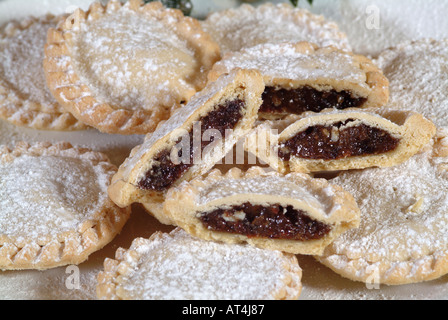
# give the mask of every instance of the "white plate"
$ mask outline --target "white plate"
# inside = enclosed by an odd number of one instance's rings
[[[441,12],[448,12],[448,0],[397,0],[393,1],[379,0],[315,0],[311,10],[337,22],[348,35],[355,51],[373,55],[377,54],[380,50],[404,40],[431,37],[437,38],[448,37],[448,20]],[[155,231],[170,231],[172,228],[160,224],[142,210],[139,206],[135,206],[132,217],[121,234],[110,244],[100,251],[92,255],[87,262],[74,269],[62,267],[43,272],[35,271],[16,271],[0,272],[0,299],[95,299],[96,275],[101,270],[104,259],[108,257],[113,258],[116,249],[121,246],[127,248],[135,237],[148,237]],[[448,299],[448,276],[435,281],[413,285],[390,287],[370,288],[365,284],[350,281],[342,278],[310,257],[299,257],[300,264],[303,269],[303,281],[304,287],[301,299],[440,299]],[[0,144],[12,145],[18,141],[67,141],[80,146],[88,147],[107,153],[117,166],[126,158],[132,148],[141,142],[144,137],[138,136],[129,136],[109,135],[91,131],[69,133],[63,132],[48,132],[19,128],[0,120]],[[87,8],[91,0],[6,0],[0,2],[0,24],[14,18],[22,18],[29,15],[39,15],[51,12],[55,14],[74,11],[75,5]],[[193,14],[198,17],[202,17],[212,10],[227,8],[238,4],[237,0],[197,0],[193,2],[195,9]],[[372,20],[372,14],[379,13],[380,18],[378,28],[375,24],[378,20]],[[301,5],[310,8],[305,0],[301,0]],[[79,284],[76,280],[79,275]]]

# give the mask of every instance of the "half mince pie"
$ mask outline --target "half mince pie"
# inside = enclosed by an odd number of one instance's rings
[[[445,146],[439,147],[437,141],[431,150],[429,146],[406,162],[398,166],[387,168],[375,168],[345,172],[331,181],[352,193],[358,203],[361,211],[361,223],[358,229],[349,231],[335,240],[318,260],[339,274],[352,280],[372,284],[401,285],[437,279],[448,274],[448,153]],[[444,155],[439,153],[440,149],[445,149]],[[438,149],[439,157],[433,152]]]
[[[325,179],[313,179],[306,174],[292,173],[285,176],[275,172],[266,173],[261,167],[252,167],[245,173],[236,168],[232,169],[225,175],[215,168],[206,178],[199,177],[173,188],[168,191],[164,205],[164,212],[178,226],[195,236],[208,240],[213,240],[231,243],[248,243],[257,247],[278,250],[295,254],[321,254],[326,246],[332,242],[337,236],[359,224],[359,210],[353,198],[341,188],[330,184]]]
[[[104,270],[98,274],[97,297],[103,300],[210,300],[294,300],[300,296],[302,288],[302,271],[295,256],[277,251],[260,249],[243,245],[235,245],[206,241],[193,237],[178,227],[168,234],[157,232],[148,239],[136,238],[128,250],[121,248],[117,250],[115,259],[105,259]]]
[[[47,143],[40,143],[33,145],[19,143],[13,150],[5,146],[0,147],[0,269],[7,270],[34,269],[47,269],[70,264],[79,264],[85,261],[90,254],[104,247],[121,231],[130,214],[130,208],[119,208],[108,197],[107,188],[113,175],[117,169],[105,155],[85,149],[74,148],[68,143],[51,144]]]
[[[238,7],[211,13],[202,24],[203,28],[207,31],[220,46],[223,54],[230,52],[234,52],[260,44],[271,43],[309,41],[320,46],[333,46],[348,51],[352,51],[346,35],[346,34],[339,30],[338,26],[332,22],[326,21],[324,17],[313,14],[307,10],[299,8],[295,8],[288,4],[275,4],[268,3],[256,7],[246,4],[244,4]]]
[[[160,125],[152,135],[148,135],[144,143],[134,149],[129,158],[122,164],[111,185],[109,193],[113,201],[122,207],[134,202],[138,202],[146,204],[160,203],[167,190],[183,181],[205,173],[224,157],[242,137],[246,135],[253,127],[261,101],[261,95],[264,89],[263,79],[257,71],[243,70],[235,70],[208,86],[196,95],[192,99],[186,106],[180,109],[167,121]]]
[[[300,117],[292,117],[279,121],[267,121],[262,123],[247,136],[245,144],[246,150],[252,153],[275,169],[283,173],[291,171],[309,173],[309,172],[332,171],[392,166],[402,163],[421,150],[436,135],[436,128],[432,123],[421,115],[413,112],[397,111],[385,111],[378,113],[351,109],[343,111],[329,111],[318,114],[308,113]],[[287,126],[288,121],[293,124]],[[281,128],[277,133],[277,126]]]
[[[227,73],[234,68],[257,69],[263,75],[266,87],[263,96],[263,103],[259,110],[261,118],[276,119],[289,114],[301,114],[308,111],[319,112],[325,109],[332,108],[340,110],[350,108],[375,108],[384,106],[388,100],[388,81],[377,67],[366,57],[339,50],[333,47],[318,48],[316,45],[306,42],[298,43],[264,44],[225,55],[222,60],[216,63],[208,76],[212,81],[222,74]]]
[[[79,121],[70,113],[65,110],[54,98],[47,87],[42,62],[44,55],[44,46],[46,42],[48,29],[55,26],[64,17],[47,15],[39,18],[30,17],[20,22],[12,21],[0,28],[0,118],[19,126],[42,130],[78,130],[87,129],[86,125]]]
[[[194,94],[205,86],[207,72],[220,57],[219,46],[202,30],[198,21],[189,17],[184,17],[180,10],[164,8],[160,2],[154,2],[144,5],[142,0],[130,0],[124,4],[113,0],[105,7],[98,3],[93,3],[87,13],[79,9],[72,15],[49,32],[44,64],[49,88],[58,101],[79,119],[103,132],[126,134],[144,134],[154,131],[159,121],[168,119],[171,111],[189,100]]]

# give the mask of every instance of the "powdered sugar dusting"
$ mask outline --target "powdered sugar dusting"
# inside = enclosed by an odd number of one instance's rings
[[[263,299],[272,299],[291,280],[297,283],[300,279],[287,279],[291,275],[285,268],[285,258],[280,251],[262,250],[249,246],[233,245],[204,241],[190,236],[182,230],[178,229],[169,234],[165,234],[153,240],[148,240],[137,248],[130,248],[138,251],[142,256],[134,267],[134,271],[116,290],[123,289],[131,299],[165,299],[169,300],[178,299],[206,300],[210,299],[229,300],[240,299],[244,300]]]
[[[448,52],[448,40],[435,41],[437,40],[424,39],[416,42],[407,42],[382,53],[376,62],[390,82],[390,106],[403,109],[416,111],[426,116],[437,125],[443,127],[448,127]]]
[[[448,2],[437,0],[396,0],[392,2],[388,0],[346,0],[342,1],[324,0],[315,0],[309,8],[313,12],[321,14],[337,23],[340,29],[346,33],[354,52],[375,57],[382,51],[404,41],[415,40],[431,37],[437,39],[447,38],[448,22],[443,13],[448,11]],[[300,5],[308,6],[305,0]]]
[[[275,5],[269,4],[260,6],[256,9],[249,5],[243,5],[235,9],[231,9],[221,12],[212,13],[203,24],[204,29],[209,32],[216,41],[220,44],[222,52],[238,51],[243,48],[248,48],[261,43],[269,43],[292,42],[307,41],[315,43],[320,46],[327,46],[332,45],[338,48],[343,49],[350,50],[350,46],[345,35],[339,31],[337,25],[333,23],[325,21],[323,17],[319,16],[313,15],[304,9],[296,9],[284,4]]]
[[[56,22],[52,20],[41,19],[32,22],[29,27],[24,28],[16,27],[15,23],[11,23],[4,28],[12,33],[10,36],[0,35],[0,77],[4,79],[15,91],[23,100],[29,100],[33,102],[41,104],[44,111],[53,112],[63,112],[63,110],[57,103],[49,91],[47,87],[43,69],[44,47],[46,41],[48,28],[55,26]]]
[[[307,52],[299,52],[295,44],[289,43],[283,43],[281,44],[261,44],[224,57],[221,61],[216,64],[215,68],[221,68],[228,71],[238,67],[244,69],[255,69],[260,71],[265,78],[266,83],[275,79],[313,80],[330,79],[358,84],[367,88],[365,72],[355,62],[352,55],[340,51],[330,50]]]
[[[1,163],[0,168],[0,228],[2,235],[15,239],[24,239],[38,241],[49,236],[53,237],[64,232],[76,231],[82,222],[94,217],[106,200],[107,195],[106,190],[108,182],[106,177],[101,168],[97,168],[82,160],[70,158],[51,156],[34,157],[25,155],[15,159],[11,162]]]
[[[300,183],[291,181],[287,178],[277,175],[265,175],[259,177],[239,179],[223,179],[207,185],[198,188],[199,193],[197,201],[198,205],[205,205],[217,200],[236,195],[247,195],[246,199],[252,195],[259,195],[263,196],[275,195],[276,197],[290,199],[306,203],[308,207],[317,210],[324,217],[329,215],[332,211],[335,202],[330,199],[335,195],[329,196],[322,194],[317,194],[311,190],[306,183]]]
[[[396,262],[421,259],[438,251],[446,251],[448,247],[448,221],[447,217],[448,201],[448,176],[446,170],[446,165],[448,158],[431,159],[428,154],[419,154],[403,164],[395,167],[382,169],[369,169],[362,171],[343,173],[331,182],[338,184],[354,195],[361,210],[361,224],[359,229],[349,231],[336,240],[331,247],[333,252],[337,255],[343,255],[351,259],[358,259],[362,258],[367,261],[375,262],[381,260]]]
[[[88,83],[92,92],[103,102],[133,110],[137,108],[150,109],[159,104],[169,107],[185,99],[185,92],[195,91],[194,86],[188,82],[198,67],[192,51],[187,45],[186,40],[178,38],[173,27],[154,19],[129,11],[126,6],[117,13],[106,15],[98,20],[88,21],[82,24],[76,35],[76,39],[73,51],[75,69],[84,83]]]

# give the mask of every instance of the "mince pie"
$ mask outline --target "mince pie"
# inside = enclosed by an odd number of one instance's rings
[[[30,17],[20,21],[11,21],[0,28],[0,118],[19,126],[35,129],[64,131],[79,130],[84,130],[89,127],[79,121],[70,113],[63,108],[54,98],[47,87],[42,63],[44,56],[44,46],[46,42],[48,29],[57,25],[58,21],[65,17],[48,15],[37,18]]]
[[[422,114],[432,121],[439,127],[448,129],[448,70],[446,67],[448,64],[448,39],[442,40],[423,39],[412,42],[406,42],[383,52],[375,62],[383,71],[390,82],[390,107],[396,109],[411,110]]]
[[[191,236],[179,228],[169,233],[157,232],[148,239],[138,238],[134,240],[130,248],[126,250],[121,248],[117,250],[115,259],[105,259],[104,269],[98,276],[97,295],[99,299],[106,300],[250,300],[295,300],[300,296],[302,285],[302,271],[295,256],[278,251],[258,249],[250,246],[236,245],[205,241]]]
[[[94,3],[87,12],[79,9],[49,32],[44,64],[49,88],[58,101],[79,119],[103,132],[125,134],[145,134],[153,131],[161,120],[166,120],[170,115],[172,110],[179,107],[205,86],[207,73],[211,67],[220,57],[219,46],[202,30],[198,21],[189,17],[184,17],[180,10],[164,8],[160,2],[152,2],[146,5],[140,0],[131,0],[123,4],[118,1],[109,1],[106,7],[98,3]]]
[[[388,101],[388,81],[381,71],[366,57],[339,50],[333,47],[320,48],[311,43],[305,42],[298,43],[264,44],[225,55],[222,60],[216,63],[208,76],[211,81],[235,68],[256,69],[264,76],[266,88],[263,94],[263,103],[260,109],[260,115],[264,118],[270,119],[292,114],[301,114],[308,111],[317,112],[330,108],[340,110],[350,108],[376,108],[384,106]]]
[[[121,231],[130,214],[130,208],[119,208],[108,197],[107,188],[113,175],[117,169],[105,155],[85,149],[75,148],[67,143],[50,144],[42,143],[31,145],[20,143],[13,150],[3,145],[0,149],[0,269],[7,270],[34,269],[47,269],[65,265],[76,265],[85,261],[90,254],[104,247]]]
[[[448,273],[448,220],[447,216],[448,206],[448,153],[445,146],[445,151],[442,155],[437,141],[432,151],[430,145],[408,161],[398,166],[387,168],[374,168],[343,173],[331,182],[341,186],[354,196],[361,210],[361,223],[358,229],[349,231],[335,240],[318,260],[339,274],[352,280],[373,284],[400,285],[432,280],[440,277]],[[438,149],[438,155],[433,152]]]
[[[308,173],[313,172],[358,169],[373,167],[384,167],[396,165],[406,161],[422,149],[436,135],[436,127],[428,120],[421,115],[414,112],[396,111],[387,111],[379,112],[375,111],[350,109],[342,111],[329,111],[321,113],[307,113],[299,117],[291,116],[283,120],[262,122],[246,137],[245,146],[246,150],[254,154],[273,168],[283,173],[291,171]]]
[[[345,33],[339,30],[338,26],[334,23],[325,20],[323,16],[314,15],[307,10],[299,8],[294,8],[290,5],[285,3],[275,5],[270,3],[266,3],[256,7],[246,4],[244,4],[239,7],[212,13],[206,19],[202,24],[204,28],[220,46],[223,54],[230,52],[234,52],[260,44],[267,43],[274,43],[307,41],[315,43],[320,46],[334,46],[342,50],[351,51],[351,47]]]
[[[323,179],[314,179],[304,174],[292,173],[285,176],[274,172],[265,172],[263,168],[253,167],[246,172],[236,168],[232,169],[225,174],[216,169],[205,177],[199,177],[173,188],[168,191],[164,205],[164,213],[178,226],[195,236],[208,240],[222,241],[228,243],[248,243],[257,247],[278,250],[295,254],[321,254],[326,246],[342,233],[359,225],[359,210],[352,196],[337,186],[332,185]]]

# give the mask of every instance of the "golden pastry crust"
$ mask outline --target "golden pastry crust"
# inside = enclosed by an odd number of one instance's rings
[[[348,92],[355,98],[367,99],[360,107],[365,108],[378,108],[387,104],[389,96],[388,81],[379,68],[374,65],[372,61],[363,56],[340,50],[334,47],[319,48],[314,44],[307,42],[297,43],[263,44],[236,52],[228,53],[218,62],[214,65],[208,76],[211,81],[235,68],[252,69],[258,70],[263,76],[266,87],[290,90],[307,87],[314,89],[320,92],[334,91],[339,92]],[[270,119],[273,115],[262,113],[263,117]]]
[[[30,17],[22,21],[12,21],[3,26],[0,31],[0,118],[19,126],[42,130],[55,130],[59,131],[86,130],[88,126],[79,121],[71,114],[63,109],[53,97],[47,88],[42,63],[44,52],[43,47],[46,41],[48,29],[55,26],[65,16],[56,16],[49,15],[37,18]]]
[[[304,41],[314,42],[320,46],[327,46],[331,45],[347,51],[351,51],[351,47],[345,33],[341,32],[336,24],[325,20],[323,16],[318,16],[311,13],[307,10],[299,8],[295,8],[288,4],[275,4],[268,3],[255,7],[248,4],[244,4],[238,7],[211,13],[202,24],[204,28],[219,44],[223,53],[234,52],[260,44],[265,43],[295,42]]]
[[[181,10],[165,9],[161,3],[155,2],[144,5],[141,0],[132,0],[124,4],[112,0],[105,7],[97,3],[92,4],[87,12],[78,10],[56,28],[49,31],[44,63],[48,85],[52,93],[63,106],[84,122],[106,133],[135,134],[145,134],[153,131],[161,120],[166,120],[172,111],[188,100],[205,85],[207,72],[220,57],[219,48],[201,28],[199,22],[192,18],[183,16]]]
[[[0,147],[0,162],[2,206],[0,213],[0,269],[7,270],[36,269],[42,270],[70,264],[79,264],[86,260],[90,254],[104,247],[120,232],[130,215],[130,208],[119,208],[107,197],[107,187],[117,168],[111,164],[105,155],[85,149],[77,148],[68,143],[39,143],[32,145],[20,143],[13,150],[5,146]],[[39,193],[34,192],[39,188]]]
[[[214,170],[204,178],[200,177],[194,179],[168,191],[164,205],[164,214],[180,227],[193,235],[206,240],[222,241],[228,243],[248,243],[257,247],[282,251],[294,254],[318,255],[340,234],[359,225],[359,210],[352,196],[339,187],[329,184],[325,179],[314,179],[304,174],[294,173],[284,176],[276,172],[265,172],[262,168],[252,167],[246,173],[234,167],[224,175],[218,170]],[[235,205],[239,206],[245,203],[256,205],[269,206],[279,204],[284,208],[290,206],[297,210],[305,212],[308,218],[331,227],[328,233],[317,239],[305,240],[276,239],[262,236],[249,237],[243,234],[212,230],[202,223],[200,216],[205,213],[211,212],[217,209],[229,208]]]
[[[155,233],[148,239],[138,238],[134,240],[130,248],[126,250],[122,248],[117,250],[115,259],[106,259],[104,263],[104,271],[100,272],[98,276],[97,295],[99,299],[106,300],[227,300],[294,300],[299,297],[302,289],[301,279],[302,271],[295,256],[275,251],[258,249],[249,246],[235,245],[204,241],[190,236],[178,227],[169,234],[159,232]],[[182,272],[175,271],[180,263],[182,267]]]
[[[113,178],[109,193],[112,200],[120,206],[126,206],[135,202],[150,203],[163,201],[165,191],[146,189],[142,189],[139,185],[147,173],[159,164],[158,156],[162,151],[170,149],[170,153],[179,144],[178,140],[194,129],[194,125],[204,117],[216,110],[219,106],[229,101],[240,100],[245,102],[241,113],[241,118],[231,132],[221,137],[221,139],[216,138],[201,154],[201,159],[195,159],[191,162],[192,166],[176,180],[175,185],[184,180],[188,180],[198,175],[204,174],[223,158],[239,140],[252,129],[257,117],[258,108],[261,104],[261,95],[264,89],[263,81],[258,72],[247,70],[235,70],[228,75],[225,75],[215,82],[210,84],[193,98],[186,106],[179,110],[167,121],[160,125],[154,133],[147,136],[144,143],[134,149]],[[185,162],[180,158],[180,165]],[[159,179],[165,179],[168,177],[164,176]]]
[[[448,273],[448,242],[446,229],[448,222],[446,217],[448,186],[448,158],[435,156],[434,149],[430,148],[398,166],[382,169],[371,169],[343,173],[332,181],[353,194],[361,209],[361,226],[356,230],[351,230],[334,241],[318,260],[339,274],[354,281],[360,281],[372,284],[401,285],[433,280]]]
[[[417,153],[437,134],[435,125],[421,115],[414,112],[386,110],[364,110],[348,109],[343,111],[326,111],[322,113],[306,113],[300,116],[292,116],[280,121],[269,121],[263,122],[246,137],[245,146],[246,150],[254,154],[263,161],[269,164],[272,168],[284,173],[293,171],[306,173],[328,171],[335,171],[357,169],[363,169],[373,167],[390,167],[404,162]],[[399,139],[397,146],[392,150],[376,154],[342,157],[338,159],[309,159],[291,155],[289,160],[279,156],[279,152],[286,141],[312,127],[321,126],[333,128],[336,124],[347,122],[343,127],[336,127],[336,142],[342,129],[363,125],[385,131],[394,139]]]
[[[163,209],[163,205],[165,200],[163,197],[162,199],[146,200],[145,201],[142,205],[147,212],[155,218],[161,223],[165,225],[175,225],[175,224],[168,216],[164,214]]]

